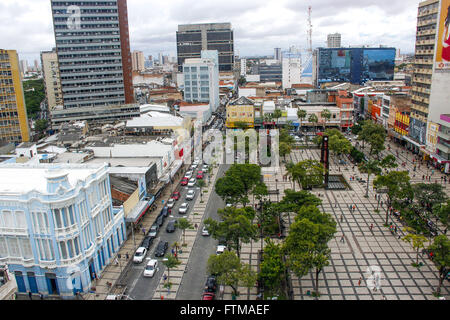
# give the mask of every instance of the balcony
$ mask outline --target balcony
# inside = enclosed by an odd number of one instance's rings
[[[92,256],[93,252],[94,254],[95,248],[95,246],[92,242],[91,245],[86,251],[85,249],[85,253],[84,253],[86,257],[88,257]]]
[[[59,238],[64,237],[64,238],[73,236],[74,233],[78,233],[78,225],[76,224],[71,225],[71,226],[63,228],[55,229],[55,236]]]
[[[0,234],[9,235],[28,235],[28,229],[26,228],[8,227],[1,227],[0,230]]]
[[[52,260],[48,261],[44,260],[39,260],[39,265],[40,263],[41,267],[45,268],[54,269],[58,267],[57,262],[56,264],[56,260]]]
[[[61,266],[73,265],[78,263],[82,261],[83,260],[83,256],[81,253],[77,256],[69,259],[61,260],[60,262]]]

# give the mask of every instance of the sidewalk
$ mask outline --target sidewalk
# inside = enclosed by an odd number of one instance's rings
[[[92,281],[91,286],[96,288],[95,293],[90,292],[81,294],[81,297],[85,300],[104,300],[109,293],[112,292],[116,285],[120,285],[119,280],[123,271],[128,269],[128,268],[132,263],[133,256],[135,251],[142,241],[144,237],[144,233],[138,230],[134,232],[134,238],[131,236],[123,243],[118,252],[116,252],[109,265],[105,267],[98,280]],[[140,222],[143,228],[148,232],[159,214],[163,206],[161,200],[165,200],[165,203],[171,195],[171,183],[168,183],[158,199],[156,199],[154,203],[156,207],[154,211],[146,213]],[[173,183],[174,189],[178,186],[188,166],[186,165],[181,167],[178,174],[175,178]],[[119,262],[117,265],[115,262],[116,257]],[[121,256],[120,260],[117,258],[119,253]],[[128,253],[128,260],[126,256]],[[108,285],[109,282],[112,285]]]
[[[186,246],[181,247],[182,252],[177,254],[181,264],[176,268],[170,270],[170,283],[172,284],[170,289],[164,288],[165,281],[161,277],[158,287],[153,296],[153,300],[175,300],[181,283],[189,261],[190,254],[197,238],[199,232],[201,232],[201,225],[210,196],[215,184],[216,177],[219,170],[219,166],[212,170],[211,175],[211,182],[203,191],[208,191],[203,193],[203,203],[200,202],[201,196],[197,197],[197,198],[192,211],[187,218],[191,223],[193,225],[197,224],[198,228],[188,229],[185,232],[185,239]],[[183,243],[183,235],[181,235],[179,243]]]

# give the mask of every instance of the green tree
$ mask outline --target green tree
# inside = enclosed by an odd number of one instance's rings
[[[323,165],[319,161],[315,160],[307,159],[296,164],[294,168],[297,174],[296,175],[298,178],[297,182],[301,185],[304,190],[312,186],[323,186],[323,179],[325,172]]]
[[[298,108],[297,115],[300,121],[300,129],[303,130],[303,126],[302,124],[306,117],[307,116],[307,112],[305,110],[299,109]]]
[[[181,264],[181,261],[180,261],[172,255],[168,255],[165,257],[167,258],[162,260],[163,265],[165,265],[167,269],[168,273],[168,283],[170,287],[170,269],[176,268],[177,266]]]
[[[228,207],[223,209],[219,209],[217,213],[220,217],[220,221],[209,218],[204,221],[204,223],[214,239],[224,238],[229,245],[236,250],[238,257],[240,256],[240,251],[241,243],[248,243],[252,240],[257,240],[258,231],[257,226],[251,223],[255,216],[255,211],[251,208],[242,208]]]
[[[241,121],[236,121],[234,124],[237,129],[241,129],[244,130],[248,128],[249,127],[248,123]]]
[[[247,82],[245,77],[243,76],[241,76],[238,81],[238,86],[240,87],[245,86],[246,82]]]
[[[448,199],[445,189],[442,185],[435,183],[428,184],[424,183],[417,183],[412,186],[416,203],[419,205],[420,213],[421,211],[427,220],[431,217],[437,217],[437,215],[434,211],[437,205],[445,203]]]
[[[215,186],[215,191],[226,203],[230,203],[235,204],[240,202],[245,193],[244,185],[242,181],[238,177],[234,176],[230,176],[226,175],[224,177],[217,179]]]
[[[48,121],[44,119],[40,119],[35,121],[35,129],[38,133],[42,134],[47,130],[48,126]]]
[[[198,179],[200,180],[197,180],[197,185],[200,189],[201,202],[203,202],[202,194],[203,195],[202,189],[206,186],[206,182],[202,179]]]
[[[45,98],[45,93],[44,82],[42,78],[37,80],[31,80],[23,81],[23,86],[25,101],[27,112],[28,117],[31,119],[36,119],[41,111],[40,105]]]
[[[281,110],[277,108],[277,109],[274,110],[273,114],[273,118],[277,119],[277,128],[278,126],[278,122],[279,118],[283,117],[282,116],[282,112]]]
[[[188,219],[184,218],[179,218],[177,222],[177,227],[183,231],[183,245],[186,244],[185,239],[185,230],[193,228],[192,224],[191,223]]]
[[[319,206],[322,202],[322,200],[314,195],[308,191],[302,190],[298,192],[294,190],[286,189],[284,192],[284,196],[280,203],[282,212],[293,212],[297,213],[303,206],[308,206],[312,205],[315,206]]]
[[[384,143],[386,139],[386,132],[383,126],[379,124],[374,123],[369,120],[365,120],[362,125],[358,136],[358,140],[363,141],[363,148],[366,142],[370,145],[369,155],[371,156],[376,155],[377,160],[381,151],[385,149]]]
[[[257,273],[251,270],[250,266],[241,262],[239,257],[233,252],[230,251],[226,251],[219,255],[213,255],[209,257],[207,264],[207,269],[209,273],[217,276],[217,282],[220,284],[231,287],[233,291],[233,295],[239,295],[237,290],[239,286],[250,288],[255,285],[257,278]]]
[[[315,129],[314,128],[314,132],[317,132],[316,127],[316,126],[318,122],[318,118],[316,114],[311,114],[308,119],[308,122],[312,123]]]
[[[280,156],[284,158],[285,162],[286,160],[286,155],[290,154],[291,152],[291,146],[288,144],[284,142],[280,142],[279,147],[279,152]]]
[[[255,164],[233,164],[228,170],[225,175],[227,177],[231,176],[241,181],[243,186],[244,192],[243,196],[247,197],[255,185],[261,181],[261,167]],[[242,204],[245,206],[245,203]]]
[[[281,285],[282,281],[285,276],[286,268],[283,258],[284,253],[280,244],[275,244],[269,237],[266,241],[266,245],[264,249],[263,260],[260,265],[260,272],[259,277],[263,282],[265,287],[269,289],[271,295],[274,294],[280,293]]]
[[[324,119],[323,126],[323,130],[325,133],[326,127],[326,122],[330,120],[332,115],[330,111],[328,109],[324,109],[321,113],[321,117]]]
[[[379,175],[382,173],[382,169],[385,168],[392,168],[397,166],[396,162],[395,164],[395,159],[392,155],[388,155],[380,161],[378,160],[370,160],[366,162],[363,162],[359,164],[359,170],[363,173],[367,173],[367,178],[366,193],[365,197],[367,198],[368,197],[369,187],[370,175],[372,174]]]
[[[419,250],[425,247],[425,243],[428,239],[422,235],[414,233],[412,233],[413,229],[411,228],[407,228],[408,234],[401,239],[406,242],[407,242],[412,245],[413,249],[417,250],[416,251],[416,261],[415,266],[419,266]]]
[[[439,218],[443,225],[444,225],[447,229],[449,224],[450,204],[450,200],[447,200],[446,203],[439,204],[434,206],[434,211]]]
[[[413,190],[410,181],[409,173],[406,171],[398,172],[400,171],[392,171],[385,175],[380,175],[375,178],[374,183],[374,187],[378,189],[385,188],[387,193],[386,219],[385,222],[386,226],[388,224],[388,220],[389,208],[392,206],[398,208],[400,204],[413,198]]]
[[[439,283],[436,292],[439,296],[440,295],[442,283],[447,275],[450,264],[450,240],[444,235],[440,235],[435,238],[433,244],[427,248],[433,253],[433,262],[438,270],[439,274]]]
[[[284,249],[288,257],[287,262],[290,269],[300,278],[307,274],[313,268],[315,272],[315,292],[319,295],[318,281],[320,273],[325,266],[329,265],[330,254],[331,250],[328,247],[328,242],[333,238],[336,231],[336,223],[330,214],[322,213],[316,206],[308,206],[301,209],[295,219],[294,223],[291,225],[289,234],[284,243]]]
[[[257,197],[255,198],[259,201],[261,201],[263,197],[268,195],[268,191],[267,186],[264,182],[260,182],[260,183],[254,185],[253,189],[252,190],[253,198]],[[253,200],[254,203],[254,199]]]

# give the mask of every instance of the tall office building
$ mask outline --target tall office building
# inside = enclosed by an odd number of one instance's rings
[[[280,61],[281,63],[282,56],[282,52],[281,48],[275,48],[274,51],[274,60]]]
[[[177,39],[178,72],[182,72],[183,66],[185,59],[194,58],[201,58],[201,50],[217,50],[219,54],[219,72],[229,72],[233,71],[234,61],[234,38],[230,23],[211,23],[209,24],[201,24],[179,25],[178,30],[176,35]]]
[[[24,74],[28,72],[28,61],[26,60],[20,60],[20,71]]]
[[[429,0],[419,3],[417,22],[416,41],[414,67],[414,72],[412,82],[412,95],[411,118],[409,134],[413,141],[409,141],[415,149],[420,150],[422,146],[426,146],[426,136],[428,116],[430,104],[430,95],[431,91],[436,39],[439,5],[439,0]]]
[[[330,48],[340,48],[341,46],[341,34],[337,33],[333,34],[328,34],[327,39],[327,47]]]
[[[144,53],[141,51],[133,51],[132,54],[132,70],[135,71],[144,71],[145,69],[145,62]]]
[[[134,101],[132,82],[132,65],[129,40],[127,4],[127,0],[116,0],[108,1],[88,0],[64,2],[59,0],[51,0],[54,29],[64,103],[64,109],[128,104]]]
[[[295,48],[291,47],[290,51],[282,53],[282,85],[283,89],[291,88],[293,84],[297,84],[301,83],[302,63],[301,55]]]
[[[183,65],[184,83],[184,99],[189,102],[208,102],[212,111],[214,113],[220,104],[219,97],[219,84],[218,55],[217,50],[201,51],[201,58],[186,59]]]
[[[56,50],[54,49],[53,51],[49,51],[41,52],[41,61],[43,73],[44,83],[48,106],[49,110],[53,110],[57,106],[63,106],[63,100],[61,86],[61,80],[60,78],[58,62]]]
[[[22,84],[21,73],[19,67],[18,53],[14,50],[6,50],[0,49],[0,142],[12,142],[17,143],[24,142],[28,142],[30,138],[29,133],[28,121]]]

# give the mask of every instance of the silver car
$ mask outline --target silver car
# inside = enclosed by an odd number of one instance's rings
[[[186,200],[193,200],[195,197],[195,190],[192,189],[188,191],[186,196]]]
[[[179,214],[186,214],[188,210],[189,206],[189,204],[187,203],[182,203],[179,209]]]

